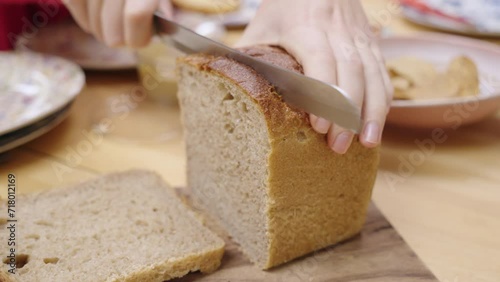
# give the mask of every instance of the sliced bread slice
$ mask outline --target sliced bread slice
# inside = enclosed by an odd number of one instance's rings
[[[8,273],[9,266],[6,252],[7,248],[0,248],[1,256],[5,260],[1,269],[5,272],[2,279],[16,281],[87,281],[91,282],[108,281],[161,281],[183,276],[191,271],[211,272],[217,269],[223,255],[224,241],[202,225],[194,213],[187,208],[175,194],[175,191],[166,185],[159,176],[151,172],[137,170],[107,175],[75,186],[71,188],[51,190],[37,195],[19,196],[16,207],[17,228],[16,239],[16,251],[18,267],[14,276]],[[0,242],[7,242],[8,232],[0,232]],[[3,202],[0,211],[7,210]],[[4,223],[2,229],[6,228]]]
[[[178,60],[178,73],[180,77],[178,94],[184,123],[187,154],[188,183],[194,199],[208,212],[212,214],[241,246],[249,258],[261,268],[266,269],[349,238],[358,233],[363,225],[377,171],[380,150],[365,148],[356,140],[345,155],[336,154],[328,147],[324,135],[316,133],[310,125],[307,114],[284,103],[271,84],[251,68],[224,57],[215,57],[207,55],[192,55]],[[281,48],[268,46],[256,46],[240,50],[251,55],[297,72],[302,72],[302,67]]]

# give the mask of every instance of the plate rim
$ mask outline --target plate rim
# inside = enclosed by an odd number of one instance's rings
[[[67,104],[73,102],[83,89],[86,83],[86,78],[85,74],[83,70],[79,65],[68,60],[57,56],[29,51],[1,51],[0,55],[21,56],[32,56],[46,59],[51,60],[57,60],[63,63],[72,67],[76,70],[75,81],[75,85],[76,85],[74,93],[68,93],[68,99],[66,99],[45,111],[18,124],[14,126],[7,127],[6,129],[0,129],[0,136],[9,133],[36,122],[48,117],[49,116],[64,108]]]
[[[500,45],[486,41],[482,39],[473,38],[465,37],[463,36],[437,32],[417,32],[410,34],[401,34],[391,35],[381,38],[377,41],[380,43],[383,41],[404,39],[407,40],[421,40],[434,41],[451,45],[456,45],[454,44],[450,44],[450,41],[454,41],[461,45],[468,47],[485,49],[492,52],[500,54]]]
[[[59,110],[44,118],[37,122],[43,122],[44,119],[50,119],[48,122],[30,131],[8,143],[0,146],[0,155],[25,144],[32,141],[41,136],[47,133],[63,122],[69,115],[71,111],[74,101],[70,101],[70,102],[66,104]],[[33,124],[30,124],[6,134],[11,134],[17,131],[21,131]],[[0,137],[2,139],[3,134]]]
[[[463,104],[474,101],[478,101],[484,102],[484,101],[500,99],[500,92],[491,95],[460,97],[447,98],[428,100],[395,100],[391,101],[390,108],[409,108],[430,107],[451,106],[456,105]]]

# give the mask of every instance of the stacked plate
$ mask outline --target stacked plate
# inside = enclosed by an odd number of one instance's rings
[[[23,144],[47,132],[61,122],[67,116],[72,103],[84,85],[85,81],[84,73],[79,66],[60,58],[47,55],[42,55],[29,52],[0,52],[0,65],[4,67],[0,68],[0,153],[4,152]]]

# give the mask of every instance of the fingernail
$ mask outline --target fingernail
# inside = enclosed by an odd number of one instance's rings
[[[371,143],[369,144],[375,145],[379,144],[380,140],[380,128],[377,122],[372,121],[367,124],[366,125],[363,132],[364,139],[366,143]]]
[[[327,133],[331,125],[329,121],[322,118],[318,118],[316,122],[315,127],[316,131],[317,131],[322,134],[323,134]]]
[[[352,141],[353,137],[353,133],[349,132],[341,132],[335,139],[334,143],[332,147],[332,150],[340,154],[345,154],[347,151]]]

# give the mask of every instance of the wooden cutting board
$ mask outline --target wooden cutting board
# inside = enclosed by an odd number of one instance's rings
[[[212,274],[191,273],[182,278],[171,280],[176,282],[205,281],[273,281],[279,282],[324,281],[340,282],[349,281],[385,282],[392,281],[402,282],[417,281],[438,281],[420,260],[373,203],[368,208],[367,220],[360,234],[347,241],[293,261],[267,271],[261,270],[253,265],[239,249],[239,245],[232,241],[230,237],[208,218],[204,219],[207,226],[219,234],[225,240],[226,244],[224,257],[220,268]],[[176,190],[186,203],[196,210],[190,201],[187,189],[178,188]]]

